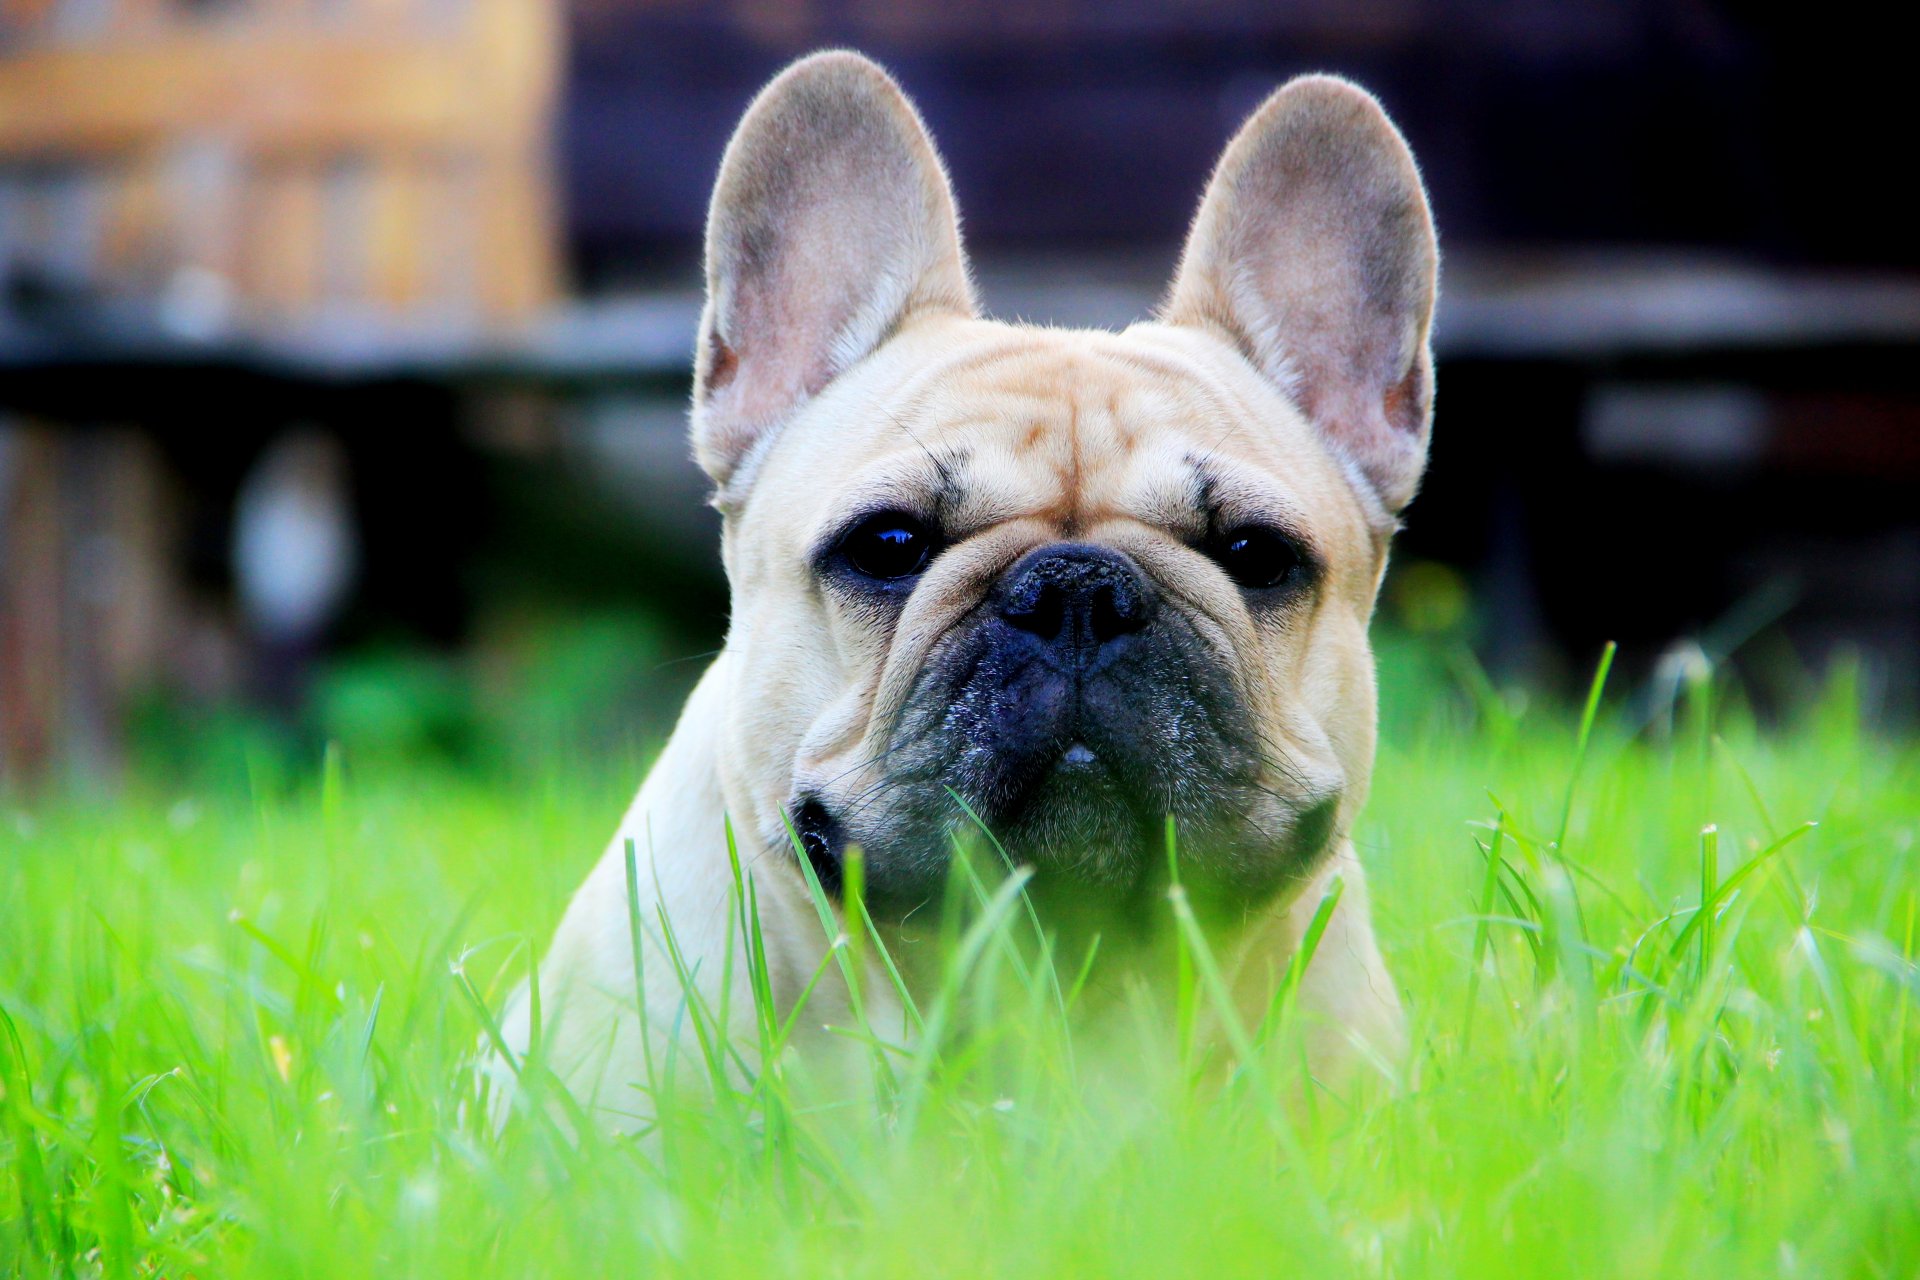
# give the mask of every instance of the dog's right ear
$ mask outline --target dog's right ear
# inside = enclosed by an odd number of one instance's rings
[[[707,298],[696,357],[692,428],[695,457],[720,488],[723,503],[746,461],[806,401],[874,349],[911,314],[928,309],[971,315],[975,310],[951,192],[942,164],[915,110],[885,70],[858,54],[837,51],[813,55],[784,70],[752,103],[725,152],[709,213],[706,244]]]
[[[1386,515],[1397,515],[1413,497],[1425,464],[1430,428],[1433,383],[1430,333],[1437,286],[1438,248],[1424,189],[1408,145],[1374,97],[1335,76],[1311,75],[1295,79],[1268,98],[1236,135],[1219,162],[1191,231],[1163,317],[1174,323],[1205,327],[1221,334],[1294,400],[1331,449],[1352,465],[1357,480],[1374,493]]]

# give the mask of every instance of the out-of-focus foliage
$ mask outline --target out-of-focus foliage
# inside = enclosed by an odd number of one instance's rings
[[[482,1121],[469,1060],[489,1016],[601,846],[637,776],[629,762],[583,750],[468,771],[407,762],[421,741],[362,708],[350,744],[265,786],[165,782],[108,805],[46,805],[0,818],[0,1271],[112,1275],[1118,1275],[1323,1273],[1377,1275],[1904,1275],[1920,1260],[1920,970],[1916,970],[1920,747],[1865,724],[1848,672],[1778,726],[1758,728],[1727,677],[1706,671],[1657,716],[1644,695],[1609,694],[1587,734],[1579,710],[1497,689],[1454,651],[1393,641],[1383,647],[1386,736],[1358,844],[1370,871],[1380,937],[1412,1010],[1411,1058],[1338,1093],[1301,1080],[1291,1022],[1244,1059],[1216,1037],[1184,1052],[1179,1017],[1144,1018],[1117,1051],[1076,1042],[1034,957],[1028,919],[1003,898],[978,911],[979,945],[955,961],[954,988],[995,1008],[916,1054],[896,1052],[876,1097],[825,1110],[802,1105],[779,1055],[760,1073],[688,1049],[678,1068],[719,1082],[719,1102],[664,1086],[660,1133],[642,1142],[567,1141],[533,1107],[496,1135]],[[1188,938],[1184,1006],[1208,1016],[1207,946]],[[525,722],[558,732],[594,700],[546,696]],[[430,679],[409,697],[436,706],[448,689]]]

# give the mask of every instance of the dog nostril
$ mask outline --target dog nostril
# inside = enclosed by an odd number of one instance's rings
[[[1066,614],[1066,594],[1055,581],[1033,583],[1001,612],[1008,623],[1043,640],[1052,641],[1060,635]]]
[[[1148,585],[1130,559],[1110,549],[1076,544],[1058,544],[1033,552],[1010,571],[996,610],[1005,623],[1044,642],[1051,648],[1093,652],[1148,625],[1154,602]]]
[[[1103,643],[1141,629],[1146,623],[1146,611],[1140,594],[1125,584],[1109,583],[1096,589],[1089,610],[1089,625],[1096,643]]]

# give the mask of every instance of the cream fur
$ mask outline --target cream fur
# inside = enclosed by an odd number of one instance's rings
[[[709,988],[721,973],[731,877],[723,835],[730,820],[758,895],[777,999],[791,1002],[820,964],[826,941],[786,838],[784,808],[801,789],[870,782],[880,731],[934,645],[1015,557],[1066,535],[1125,549],[1243,680],[1243,694],[1275,754],[1275,803],[1339,791],[1334,847],[1311,876],[1224,940],[1241,999],[1258,1011],[1334,874],[1347,889],[1303,988],[1329,1070],[1353,1041],[1391,1062],[1402,1037],[1400,1004],[1372,934],[1363,872],[1347,835],[1364,800],[1375,748],[1375,693],[1367,632],[1393,515],[1412,493],[1426,441],[1426,395],[1380,407],[1381,397],[1424,369],[1435,257],[1422,193],[1405,148],[1370,97],[1322,77],[1277,93],[1232,144],[1206,198],[1163,318],[1116,334],[1007,325],[975,318],[945,176],[916,116],[883,73],[855,55],[832,53],[791,68],[750,109],[721,172],[710,232],[710,290],[694,415],[695,445],[725,498],[724,558],[735,601],[729,636],[600,862],[571,903],[542,962],[545,1062],[610,1126],[640,1114],[641,1047],[629,941],[623,846],[638,846],[644,917],[663,907]],[[959,492],[957,542],[931,566],[890,629],[841,606],[812,579],[809,550],[864,503],[942,480]],[[1206,457],[1232,502],[1281,511],[1311,535],[1327,570],[1313,608],[1281,625],[1250,612],[1239,591],[1178,533],[1189,457]],[[832,977],[815,991],[800,1056],[830,1065],[847,1044],[821,1029],[848,1020],[846,989]],[[658,1045],[680,1014],[680,991],[656,936],[647,937],[645,1003]],[[1339,160],[1307,204],[1276,214],[1306,144]],[[736,955],[731,1003],[739,1043],[752,1043],[744,958]],[[873,249],[872,271],[859,269],[845,240],[824,254],[810,241],[838,231]],[[505,1020],[508,1042],[524,1053],[531,1030],[524,995]],[[1366,269],[1352,265],[1354,222],[1369,228]],[[877,1031],[903,1030],[897,1008],[869,1008]],[[1321,273],[1304,281],[1277,266],[1291,259]],[[874,972],[864,989],[883,1000],[887,984]]]

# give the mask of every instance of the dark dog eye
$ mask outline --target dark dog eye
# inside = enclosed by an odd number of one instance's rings
[[[1273,529],[1262,526],[1242,526],[1217,537],[1209,549],[1210,554],[1239,586],[1251,590],[1271,589],[1284,585],[1302,569],[1304,560],[1296,544],[1288,537]]]
[[[920,573],[931,559],[934,539],[924,525],[914,517],[896,511],[868,517],[847,534],[841,544],[841,553],[854,570],[867,577],[883,580],[901,579]]]

